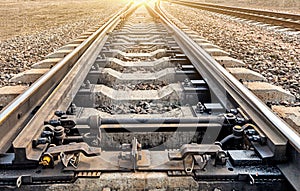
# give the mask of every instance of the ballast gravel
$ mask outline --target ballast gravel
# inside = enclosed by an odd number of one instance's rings
[[[269,83],[280,86],[289,91],[298,98],[296,103],[289,103],[285,102],[281,103],[271,103],[272,105],[277,104],[293,106],[299,105],[300,97],[300,35],[292,35],[263,27],[256,26],[245,22],[234,20],[233,18],[219,14],[175,4],[167,3],[163,4],[165,10],[166,10],[192,29],[192,30],[196,31],[203,37],[210,41],[214,44],[219,46],[224,50],[230,53],[231,57],[236,58],[243,61],[248,68],[260,73],[267,78]]]
[[[108,17],[122,8],[127,3],[126,1],[110,0],[105,0],[101,2],[95,1],[88,1],[95,4],[88,5],[85,1],[72,1],[70,6],[69,2],[60,1],[44,0],[33,2],[30,5],[26,2],[24,2],[24,8],[27,12],[21,9],[22,3],[8,1],[3,6],[7,7],[5,14],[0,13],[0,26],[3,20],[12,23],[17,22],[14,25],[19,28],[19,34],[15,34],[17,29],[10,27],[10,23],[5,24],[6,28],[1,28],[0,41],[0,87],[11,85],[17,85],[17,83],[12,83],[8,81],[16,74],[26,70],[30,69],[31,65],[39,61],[43,60],[45,56],[67,43],[71,41],[92,27],[105,23]],[[30,6],[36,6],[37,10],[35,16],[30,11],[35,13],[34,7]],[[19,17],[15,19],[14,14]],[[24,18],[27,22],[23,22]],[[113,2],[114,6],[111,6]],[[27,19],[33,19],[30,21]],[[18,10],[18,12],[13,11]]]

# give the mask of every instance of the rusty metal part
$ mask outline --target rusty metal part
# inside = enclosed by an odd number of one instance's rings
[[[200,48],[198,44],[193,41],[177,27],[171,24],[171,21],[164,15],[160,9],[157,10],[162,14],[161,19],[171,28],[175,31],[176,38],[186,54],[194,64],[195,68],[208,80],[209,87],[219,87],[216,89],[212,89],[212,91],[217,91],[216,95],[224,96],[223,105],[227,105],[228,101],[223,92],[227,92],[234,98],[244,111],[247,111],[248,114],[256,123],[266,135],[269,138],[268,141],[269,148],[276,153],[275,156],[284,158],[287,142],[286,136],[296,149],[300,150],[300,137],[293,132],[284,121],[279,118],[263,103],[251,92],[239,82],[220,65],[215,61],[205,52]]]
[[[267,188],[292,188],[288,180],[295,182],[291,175],[286,179],[277,166],[278,163],[295,165],[295,160],[284,161],[289,155],[284,152],[290,152],[287,140],[276,129],[276,124],[264,120],[273,115],[262,115],[264,109],[254,105],[255,101],[244,95],[243,91],[247,92],[220,68],[216,64],[208,55],[163,16],[149,7],[133,7],[122,15],[115,16],[116,22],[106,24],[110,26],[100,34],[95,42],[82,56],[37,112],[13,142],[11,151],[0,156],[0,187],[10,185],[20,185],[22,189],[43,187],[45,183],[58,189],[57,183],[65,183],[63,189],[89,189],[94,186],[98,189],[128,190],[175,189],[199,190],[203,188],[207,190],[252,188],[256,189]],[[167,77],[167,84],[176,83],[167,99],[143,100],[141,94],[150,99],[165,92],[153,90],[140,90],[130,94],[131,90],[122,91],[114,91],[107,85],[139,84],[148,80],[152,82],[156,79],[147,74],[163,71],[171,72],[172,77]],[[91,93],[97,84],[102,84],[101,88]],[[279,166],[286,172],[290,166],[286,167]],[[81,98],[75,104],[74,98]],[[129,97],[124,101],[126,92]],[[101,72],[110,68],[110,72]],[[111,76],[122,76],[117,79]],[[156,113],[152,110],[163,111]],[[121,75],[129,73],[134,75]],[[223,145],[214,141],[220,141]]]
[[[170,153],[169,152],[169,156],[170,160],[174,160],[183,159],[189,155],[194,155],[213,154],[211,153],[216,154],[224,151],[222,149],[220,146],[216,145],[197,144],[190,144],[192,145],[186,144],[188,145],[184,145],[180,148],[180,152]]]
[[[129,152],[124,151],[120,153],[120,158],[123,160],[127,160],[131,161],[132,165],[132,169],[135,171],[137,169],[138,165],[138,161],[141,160],[142,160],[142,156],[140,152],[141,150],[141,144],[139,143],[138,142],[135,136],[130,145],[124,144],[122,146],[124,150],[129,148]],[[121,164],[121,161],[120,162]]]
[[[26,158],[29,160],[35,160],[41,157],[41,151],[47,148],[44,147],[37,149],[30,149],[33,140],[35,140],[40,134],[43,128],[37,128],[35,124],[39,124],[40,120],[42,119],[46,120],[50,120],[53,115],[53,110],[67,110],[73,98],[74,94],[78,89],[82,83],[76,83],[79,81],[83,81],[85,75],[89,70],[93,61],[93,57],[95,61],[100,46],[103,46],[105,41],[107,37],[107,33],[113,30],[121,20],[119,19],[133,11],[137,7],[133,7],[125,9],[114,17],[105,25],[99,29],[99,33],[96,40],[93,43],[77,62],[69,73],[62,81],[52,94],[48,97],[47,101],[41,106],[40,110],[36,113],[34,117],[25,127],[18,137],[13,141],[13,145],[15,149],[16,155],[15,162],[22,161]],[[24,150],[27,150],[26,156],[24,156]],[[79,77],[78,75],[79,71],[81,72]],[[89,62],[86,60],[89,59]],[[45,119],[45,115],[47,118]]]
[[[37,111],[41,106],[43,102],[51,94],[54,89],[62,80],[76,62],[92,44],[94,41],[108,31],[107,28],[117,19],[123,16],[124,12],[129,10],[130,4],[127,4],[125,8],[111,18],[110,21],[105,24],[80,45],[57,64],[47,73],[38,80],[27,90],[22,94],[16,98],[13,102],[3,109],[0,114],[0,128],[1,132],[0,139],[0,154],[5,153],[10,146],[13,140],[23,128],[24,126]],[[15,124],[12,127],[11,124]]]
[[[66,145],[55,146],[51,147],[48,148],[46,154],[50,154],[53,156],[58,156],[62,152],[66,154],[82,153],[86,156],[96,156],[101,154],[101,150],[102,149],[98,148],[89,147],[89,145],[83,142],[81,143],[74,143]]]

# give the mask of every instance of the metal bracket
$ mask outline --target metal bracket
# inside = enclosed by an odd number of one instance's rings
[[[179,152],[169,152],[169,159],[172,160],[180,160],[185,159],[187,155],[196,155],[211,154],[215,155],[219,153],[225,153],[219,145],[205,144],[185,144],[180,148]]]
[[[133,170],[136,170],[138,166],[138,161],[142,159],[142,154],[140,153],[141,149],[141,144],[139,143],[138,142],[136,138],[134,137],[131,144],[124,144],[122,145],[123,149],[128,149],[130,146],[131,150],[130,152],[121,152],[120,155],[121,160],[131,161],[132,166]]]
[[[175,152],[169,152],[169,159],[172,160],[182,160],[184,165],[185,171],[187,174],[191,174],[193,170],[195,163],[196,162],[199,166],[200,170],[203,170],[206,166],[208,162],[211,158],[215,160],[214,164],[220,164],[224,165],[226,162],[226,154],[219,145],[201,144],[186,144],[181,147],[179,151]],[[187,166],[189,160],[190,167]]]
[[[80,158],[80,153],[66,154],[63,152],[61,152],[60,155],[61,160],[63,165],[66,167],[68,167],[69,164],[75,168],[75,170],[78,166]]]
[[[101,155],[101,148],[91,147],[86,143],[82,142],[80,143],[74,143],[66,145],[55,146],[51,147],[48,148],[47,152],[45,152],[41,158],[40,163],[41,164],[45,166],[53,166],[54,164],[54,159],[58,156],[60,156],[63,164],[66,168],[70,163],[76,169],[79,162],[79,153],[83,153],[85,156],[90,157],[94,156]]]
[[[54,156],[58,156],[61,152],[64,152],[66,154],[70,154],[77,153],[81,152],[82,153],[86,156],[90,157],[92,156],[96,156],[101,154],[101,148],[90,147],[87,143],[83,142],[79,143],[77,143],[65,145],[56,146],[48,148],[47,153],[48,153]]]

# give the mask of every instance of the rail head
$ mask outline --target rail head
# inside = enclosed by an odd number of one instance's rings
[[[75,63],[105,28],[111,23],[118,18],[121,18],[123,14],[127,12],[133,3],[134,2],[129,2],[127,5],[111,17],[107,23],[106,23],[95,32],[87,39],[69,54],[53,67],[52,67],[50,71],[45,74],[29,87],[25,92],[20,95],[11,103],[2,110],[0,114],[0,131],[2,132],[0,135],[0,154],[5,153],[9,148],[13,140],[23,128],[26,122],[28,122],[35,113],[39,108],[41,104],[53,90],[58,85]]]
[[[277,12],[266,10],[250,8],[239,7],[233,6],[229,6],[218,4],[208,3],[189,1],[183,0],[173,1],[167,0],[165,1],[175,2],[173,3],[179,2],[196,5],[211,6],[211,7],[222,8],[239,11],[251,13],[260,14],[270,16],[274,16],[283,18],[296,20],[300,20],[300,16],[299,14],[295,14],[282,12]]]
[[[162,20],[153,10],[148,11],[143,7],[135,11],[136,6],[132,6],[126,13],[120,15],[102,31],[59,83],[12,143],[14,153],[9,152],[0,159],[1,172],[0,181],[0,188],[11,185],[37,187],[58,184],[64,189],[72,190],[79,185],[74,182],[78,180],[83,190],[90,186],[99,189],[120,189],[120,184],[124,191],[137,187],[131,185],[134,176],[133,185],[138,180],[143,182],[150,177],[158,177],[150,181],[149,186],[156,182],[153,189],[172,189],[174,187],[164,184],[160,187],[161,179],[168,182],[172,185],[176,181],[176,189],[200,189],[204,186],[212,190],[220,186],[227,189],[228,182],[233,183],[231,190],[241,188],[258,189],[284,187],[286,183],[281,171],[277,168],[277,164],[286,164],[286,158],[276,158],[265,143],[265,136],[257,125],[239,105],[243,100],[243,96],[238,104],[233,98],[240,90],[235,95],[229,95],[230,90],[236,91],[230,82],[224,79],[228,78],[211,61],[211,57],[194,43],[189,37],[185,36]],[[205,85],[205,88],[196,88],[206,93],[198,92],[194,95],[208,98],[206,111],[200,114],[199,98],[192,101],[190,96],[185,97],[188,104],[176,104],[176,113],[169,115],[159,113],[133,114],[128,110],[125,114],[107,115],[98,108],[106,98],[100,97],[94,87],[101,83],[102,87],[109,84],[100,80],[110,78],[99,74],[105,74],[102,69],[112,68],[107,62],[116,57],[121,61],[130,63],[131,59],[119,58],[121,54],[114,54],[119,48],[127,52],[141,52],[133,44],[150,51],[149,46],[143,47],[149,42],[152,53],[157,49],[161,49],[161,44],[166,46],[165,56],[167,68],[176,67],[189,70],[190,76],[183,75],[179,72],[178,78],[172,79],[166,83],[173,84],[182,82],[180,89],[174,88],[175,92],[183,92],[184,96],[189,94],[194,84]],[[286,152],[287,139],[280,133],[276,132],[272,134],[277,147],[283,148],[281,153]],[[263,141],[251,141],[253,137],[249,137],[248,129],[258,137],[262,134]],[[267,150],[266,155],[261,155],[254,145],[261,146]],[[137,78],[145,74],[133,73],[138,81],[145,81],[145,78]],[[153,34],[164,34],[155,39],[147,38]],[[97,182],[91,186],[91,181],[83,182],[85,178],[93,179]],[[185,90],[184,83],[191,79],[191,83]],[[118,42],[126,39],[126,35],[135,37],[127,41]],[[145,67],[134,62],[133,67],[138,68]],[[117,84],[118,80],[113,79],[109,83]],[[147,185],[138,189],[152,189]],[[157,46],[156,39],[164,40]],[[177,115],[179,106],[183,114]],[[216,112],[207,108],[219,108]],[[188,183],[181,183],[180,179],[187,181],[188,177]],[[273,125],[262,120],[262,124]],[[112,101],[116,106],[120,101]],[[124,177],[124,172],[128,174],[129,178]],[[146,40],[140,44],[141,37]],[[218,88],[220,94],[214,95]],[[144,13],[151,13],[151,18]],[[171,100],[167,99],[168,104],[172,104]],[[86,95],[80,98],[82,92]],[[96,73],[97,79],[92,78]],[[147,26],[140,26],[145,22]],[[214,71],[211,75],[209,69]],[[147,96],[139,96],[143,99]],[[150,64],[149,69],[154,67]],[[170,73],[175,74],[173,69]],[[123,84],[129,83],[124,80]],[[109,91],[105,89],[100,92]]]
[[[194,54],[194,60],[205,63],[206,68],[200,68],[214,73],[208,77],[216,81],[220,84],[224,85],[224,87],[229,94],[236,99],[238,103],[242,106],[244,111],[247,111],[251,118],[259,123],[263,128],[264,133],[270,137],[276,137],[280,139],[284,143],[286,137],[296,150],[300,151],[300,138],[298,134],[285,122],[277,116],[258,98],[248,89],[242,84],[234,77],[224,68],[218,63],[209,55],[195,42],[191,39],[175,25],[171,21],[163,12],[160,6],[160,2],[158,2],[156,7],[157,11],[152,9],[151,11],[155,12],[165,24],[169,26],[173,30],[175,35],[185,44],[188,50],[184,51],[188,56],[192,51]],[[199,69],[196,63],[195,67]],[[192,62],[193,59],[190,58]],[[202,58],[200,60],[197,58]],[[284,137],[281,135],[283,133]]]
[[[223,14],[231,15],[246,19],[254,20],[271,24],[279,25],[285,27],[292,28],[298,30],[300,30],[300,25],[299,21],[300,19],[300,15],[284,13],[267,11],[261,10],[251,9],[236,7],[232,7],[228,6],[205,3],[186,1],[170,1],[170,2],[181,5],[197,8]]]
[[[134,4],[121,14],[120,14],[115,17],[104,26],[100,33],[97,37],[75,64],[69,73],[65,76],[61,82],[49,96],[38,112],[35,115],[26,125],[19,135],[15,138],[13,142],[13,146],[15,153],[15,163],[22,162],[25,160],[38,161],[42,154],[43,150],[47,148],[47,145],[42,145],[38,148],[34,148],[32,143],[39,138],[42,131],[44,125],[43,121],[51,119],[54,115],[54,111],[66,111],[72,102],[73,99],[85,78],[90,69],[94,63],[98,56],[108,37],[108,34],[112,32],[114,28],[118,26],[118,24],[122,22],[123,19],[138,7],[138,4]]]

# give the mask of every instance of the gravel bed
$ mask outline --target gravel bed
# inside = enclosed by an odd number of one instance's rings
[[[155,47],[153,48],[149,46],[148,47],[134,48],[129,48],[124,51],[126,53],[150,53],[158,49]]]
[[[259,0],[239,0],[241,1],[233,0],[193,0],[196,1],[201,2],[218,4],[222,5],[239,7],[243,7],[256,9],[265,10],[270,10],[276,12],[283,12],[295,14],[300,14],[300,1],[296,0],[263,0],[265,1]]]
[[[135,104],[127,103],[122,104],[106,105],[102,105],[96,108],[100,111],[108,113],[113,115],[116,114],[162,114],[166,112],[169,112],[175,109],[179,109],[180,107],[180,103],[174,102],[160,101],[162,102],[146,101],[139,101],[139,102]]]
[[[191,27],[192,30],[197,31],[202,36],[218,46],[222,47],[225,51],[229,52],[232,57],[242,60],[246,64],[248,68],[260,73],[267,78],[268,82],[282,87],[290,92],[297,97],[297,103],[289,103],[285,102],[281,103],[272,103],[270,104],[299,105],[300,97],[300,88],[299,84],[300,80],[300,36],[293,36],[269,30],[265,28],[259,27],[245,23],[234,21],[228,17],[206,11],[168,3],[164,3],[164,8],[186,25]],[[184,14],[188,12],[190,14]]]
[[[159,58],[151,57],[133,57],[121,56],[122,55],[115,57],[125,62],[149,62],[157,60]],[[162,57],[165,55],[161,56]]]
[[[0,87],[11,85],[17,85],[8,81],[16,74],[31,68],[29,67],[35,63],[44,59],[44,55],[45,56],[50,53],[79,36],[83,32],[96,25],[102,24],[106,21],[105,19],[122,7],[120,6],[111,7],[107,8],[105,12],[90,15],[82,18],[76,22],[70,21],[64,24],[57,27],[44,30],[32,34],[13,37],[12,38],[0,41]]]
[[[136,74],[141,73],[153,73],[158,72],[166,68],[158,66],[157,66],[156,66],[152,68],[135,67],[128,68],[124,68],[120,70],[123,73],[138,73]]]
[[[162,81],[159,81],[151,83],[146,82],[142,82],[135,84],[115,84],[111,86],[113,89],[118,90],[127,91],[132,90],[130,91],[141,90],[159,90],[163,87],[167,85],[167,83]]]

